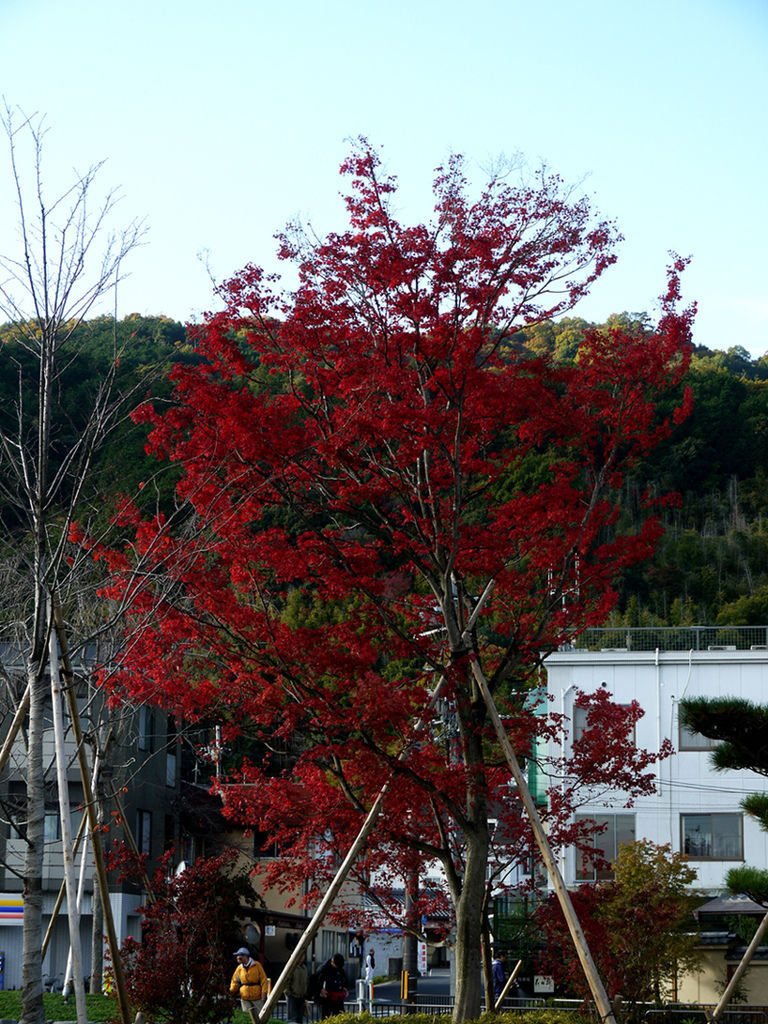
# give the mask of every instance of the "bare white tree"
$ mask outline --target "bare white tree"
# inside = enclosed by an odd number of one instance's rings
[[[0,346],[0,374],[15,379],[15,400],[0,412],[0,514],[6,526],[4,543],[13,549],[21,592],[13,602],[12,639],[22,652],[29,700],[26,728],[27,748],[22,976],[23,1024],[44,1024],[41,965],[44,828],[43,712],[48,681],[51,598],[66,604],[72,579],[67,561],[67,538],[75,509],[87,496],[95,454],[126,410],[130,397],[115,387],[119,353],[116,341],[111,361],[81,414],[77,431],[60,430],[64,376],[77,356],[77,330],[98,301],[117,289],[124,261],[142,240],[144,228],[136,221],[117,231],[111,227],[119,194],[111,190],[99,196],[96,183],[101,163],[75,174],[70,186],[48,198],[43,171],[45,122],[39,115],[28,116],[6,104],[0,116],[8,148],[18,227],[18,251],[0,253],[0,321],[4,321]]]

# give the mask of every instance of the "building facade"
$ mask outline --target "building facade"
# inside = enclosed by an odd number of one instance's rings
[[[592,645],[555,652],[546,661],[549,707],[565,716],[567,732],[563,747],[551,753],[566,753],[585,726],[584,710],[575,706],[577,694],[606,689],[615,703],[627,705],[636,700],[645,713],[635,726],[635,745],[657,753],[668,740],[675,752],[656,765],[656,793],[639,797],[631,808],[625,807],[622,794],[601,791],[581,804],[577,813],[606,827],[594,842],[609,863],[622,843],[642,838],[685,855],[696,871],[695,889],[701,892],[703,900],[726,893],[725,876],[730,868],[741,865],[768,868],[768,835],[739,806],[744,797],[763,788],[761,776],[749,771],[715,772],[709,759],[714,742],[682,727],[678,708],[685,697],[737,697],[759,704],[768,702],[768,648],[763,631],[744,630],[711,633],[657,630],[643,643],[642,631],[626,631],[626,646],[611,646],[620,637],[595,630]],[[710,932],[702,921],[703,968],[695,977],[681,978],[676,997],[680,1001],[715,1003],[742,955],[745,941],[713,921]],[[573,847],[562,852],[561,871],[568,887],[610,876],[609,870],[598,871]],[[762,949],[745,977],[742,996],[750,1003],[768,1004],[768,950]],[[682,648],[687,638],[690,644],[686,649],[664,649],[665,641]]]
[[[754,645],[744,650],[729,644],[684,650],[574,649],[555,652],[546,661],[550,706],[568,718],[568,745],[585,725],[581,710],[575,707],[576,692],[590,693],[605,687],[617,704],[629,704],[636,700],[645,712],[635,729],[636,746],[657,752],[668,739],[676,752],[656,766],[656,793],[638,798],[633,808],[624,808],[622,795],[602,792],[579,809],[579,813],[605,823],[607,829],[598,840],[609,861],[621,843],[642,837],[685,854],[697,871],[697,888],[712,896],[723,891],[726,871],[736,864],[768,865],[768,835],[738,807],[742,797],[761,788],[759,775],[748,771],[716,772],[709,761],[713,742],[680,726],[678,709],[682,698],[732,696],[758,703],[768,700],[768,649]],[[596,873],[571,849],[564,856],[564,877],[569,886],[597,878]]]

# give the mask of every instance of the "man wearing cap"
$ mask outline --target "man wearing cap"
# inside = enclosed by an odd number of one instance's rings
[[[234,954],[238,962],[230,984],[230,993],[240,998],[241,1008],[245,1011],[250,1013],[253,1020],[259,1014],[266,998],[268,981],[261,963],[252,959],[249,950],[245,947],[241,947]]]

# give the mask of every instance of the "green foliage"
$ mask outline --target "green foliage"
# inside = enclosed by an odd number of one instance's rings
[[[593,1024],[593,1018],[575,1011],[549,1008],[527,1010],[520,1012],[515,1011],[496,1014],[486,1013],[480,1019],[482,1024],[491,1020],[507,1024]]]
[[[768,705],[757,705],[743,698],[726,697],[714,698],[699,697],[684,699],[680,705],[680,721],[690,729],[719,742],[711,757],[712,764],[718,770],[747,769],[762,775],[768,775]]]
[[[725,881],[730,892],[736,895],[743,893],[750,897],[755,902],[768,905],[768,870],[744,865],[729,869]],[[755,930],[753,924],[752,933]]]
[[[718,614],[716,620],[716,624],[741,625],[763,625],[768,623],[768,584],[765,584],[749,595],[743,595],[734,600],[723,605]]]
[[[768,705],[758,705],[741,698],[710,698],[700,697],[683,700],[680,705],[680,719],[687,727],[705,736],[720,741],[711,754],[712,765],[719,770],[746,769],[768,776]],[[768,871],[744,865],[730,869],[726,876],[726,884],[732,893],[745,893],[758,903],[768,904]],[[740,805],[744,811],[756,818],[763,830],[768,831],[768,794],[760,792],[743,797]]]
[[[609,626],[646,627],[700,624],[759,625],[768,623],[768,397],[768,356],[751,362],[745,349],[737,345],[722,353],[698,347],[685,383],[693,392],[693,412],[637,469],[625,489],[623,516],[627,523],[640,523],[644,514],[644,494],[680,493],[681,506],[659,509],[665,533],[652,560],[629,571],[622,582],[620,601],[608,622]],[[61,444],[79,429],[83,412],[116,351],[120,351],[119,383],[124,388],[146,377],[148,398],[161,405],[170,400],[168,373],[173,364],[196,361],[183,324],[164,316],[147,317],[134,313],[119,321],[103,315],[78,326],[71,339],[73,357],[60,398],[61,414],[56,430]],[[148,507],[159,498],[155,486],[146,486],[158,471],[158,463],[145,455],[146,428],[126,420],[109,436],[94,469],[103,521],[107,518],[113,494],[140,494]],[[610,316],[604,325],[595,325],[575,316],[544,322],[513,334],[502,345],[512,352],[550,353],[563,362],[576,361],[585,331],[596,326],[644,330],[645,314],[624,312]],[[37,382],[30,377],[31,361],[15,341],[13,324],[0,325],[0,416],[12,416],[21,378],[26,400],[33,401]],[[527,483],[535,483],[547,469],[547,459],[542,455],[519,467]],[[170,507],[174,473],[168,473],[158,482],[160,506]],[[275,524],[297,530],[306,525],[289,510],[281,510]],[[274,387],[274,376],[257,368],[253,379],[264,388]],[[7,530],[13,531],[14,520],[7,509],[0,509]],[[680,390],[663,400],[669,410],[680,400]],[[508,481],[511,489],[521,481]]]
[[[582,885],[571,894],[579,920],[610,998],[620,993],[623,999],[622,1019],[634,1020],[642,1003],[659,1000],[670,989],[676,975],[697,969],[699,956],[691,926],[693,909],[701,898],[689,888],[697,873],[681,853],[673,853],[668,846],[658,846],[646,840],[622,845],[613,866],[615,879],[595,885]],[[541,953],[541,967],[561,984],[566,984],[579,996],[588,998],[589,994],[580,961],[569,938],[562,911],[556,901],[550,898],[537,912],[547,943]]]
[[[744,348],[736,345],[724,353],[697,348],[685,383],[693,392],[693,413],[638,469],[626,486],[623,514],[627,523],[642,521],[644,494],[680,493],[681,505],[659,511],[666,532],[652,560],[627,572],[621,588],[619,605],[607,623],[612,626],[643,627],[699,624],[760,625],[768,623],[768,405],[768,356],[752,362]],[[60,445],[80,429],[82,415],[116,351],[120,351],[119,383],[125,388],[146,376],[148,397],[161,405],[170,399],[170,366],[195,360],[184,326],[165,316],[146,317],[133,313],[120,320],[101,315],[80,325],[70,340],[73,356],[60,397],[60,420],[56,427]],[[109,436],[94,468],[104,521],[111,507],[110,496],[120,493],[135,494],[155,476],[159,464],[145,455],[146,428],[126,420]],[[586,330],[596,326],[576,316],[535,325],[506,339],[503,346],[514,352],[550,353],[563,362],[575,361]],[[0,334],[0,416],[12,416],[21,381],[26,401],[35,401],[36,379],[30,377],[32,362],[16,342],[13,324],[2,324]],[[644,329],[645,315],[627,312],[611,315],[603,326]],[[174,474],[166,474],[158,484],[161,506],[170,507]],[[519,468],[534,484],[547,467],[545,457]],[[289,521],[292,513],[283,509],[276,524],[297,529],[305,524]],[[274,377],[257,369],[254,378],[265,387],[274,387]],[[142,499],[149,505],[157,500],[156,488],[145,486]],[[13,531],[14,520],[8,509],[0,509],[7,531]],[[664,400],[669,409],[680,399],[679,391]]]
[[[120,321],[104,315],[78,325],[62,343],[60,355],[61,373],[53,403],[53,439],[51,447],[51,472],[56,472],[75,440],[79,437],[94,406],[95,397],[114,365],[116,392],[126,394],[146,381],[146,390],[139,389],[134,405],[144,400],[167,401],[171,392],[169,373],[173,364],[192,360],[185,346],[185,330],[183,325],[166,317],[146,317],[132,314]],[[126,417],[114,426],[99,449],[89,480],[88,504],[99,512],[102,522],[107,522],[117,494],[137,494],[140,485],[157,474],[157,462],[145,455],[146,429]],[[17,324],[0,324],[0,428],[6,428],[12,437],[18,428],[17,418],[19,402],[25,411],[24,421],[28,424],[29,436],[21,439],[33,447],[36,442],[38,390],[38,360],[19,342]],[[26,524],[10,503],[0,504],[0,519],[6,535],[15,536]],[[172,488],[171,474],[167,474],[159,495],[169,501]],[[157,500],[153,489],[147,489],[147,501]]]
[[[745,812],[757,820],[762,830],[768,831],[768,794],[763,792],[748,795],[741,801],[741,805]]]
[[[754,624],[768,609],[764,592],[768,585],[768,524],[764,519],[768,498],[768,383],[765,378],[768,367],[752,363],[747,373],[740,354],[713,353],[698,349],[684,383],[693,393],[693,412],[647,460],[637,467],[635,479],[627,486],[623,514],[632,522],[642,509],[643,494],[658,495],[675,492],[681,497],[679,506],[659,509],[666,532],[651,562],[626,575],[619,609],[614,614],[611,625],[675,625],[680,609],[694,623]],[[670,403],[680,396],[669,396]]]
[[[43,1001],[46,1021],[76,1021],[76,1009],[74,995],[65,1001],[61,993],[43,993]],[[87,1017],[90,1024],[97,1024],[115,1021],[115,1003],[112,997],[105,995],[86,995]],[[21,992],[17,990],[0,990],[0,1019],[20,1020],[22,1011]],[[232,1024],[253,1024],[250,1015],[240,1009],[232,1010],[231,1018]],[[270,1018],[270,1024],[280,1024],[276,1018]],[[412,1024],[412,1018],[408,1017],[408,1023]]]

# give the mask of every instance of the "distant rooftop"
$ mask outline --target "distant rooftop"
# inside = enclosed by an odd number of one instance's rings
[[[589,629],[576,640],[571,649],[593,651],[616,650],[637,651],[741,651],[758,650],[768,652],[768,626],[681,626],[677,627],[631,628],[603,628]]]

